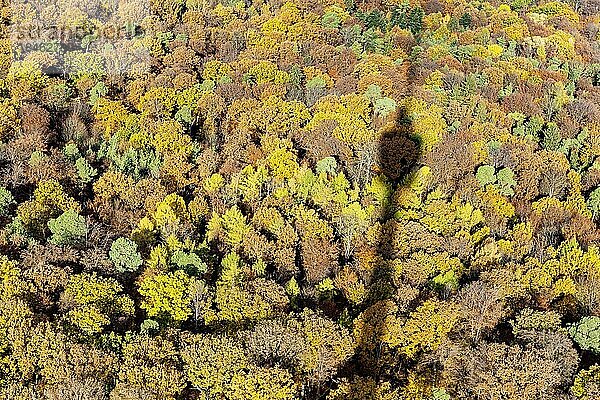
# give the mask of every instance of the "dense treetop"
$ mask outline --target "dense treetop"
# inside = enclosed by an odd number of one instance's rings
[[[4,0],[0,46],[0,399],[178,400],[367,399],[592,399],[600,397],[600,109],[600,4],[596,0],[491,2],[454,0],[167,0],[151,0],[146,11],[123,2],[65,1],[66,14],[41,1],[38,8]],[[54,19],[59,27],[83,29],[82,50],[38,51],[14,58],[10,24],[33,18],[36,12]],[[108,11],[129,36],[108,46],[92,33],[103,24],[96,16]],[[120,69],[130,49],[147,56]]]

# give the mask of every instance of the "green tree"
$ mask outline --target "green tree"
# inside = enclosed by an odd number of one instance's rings
[[[137,244],[128,238],[118,237],[112,244],[109,253],[110,258],[118,272],[135,272],[142,265],[143,261],[141,256],[137,248]]]
[[[97,174],[97,170],[90,165],[88,161],[85,158],[81,157],[76,160],[75,165],[79,176],[84,183],[88,183],[92,181]]]
[[[514,195],[514,187],[516,184],[514,177],[514,172],[509,168],[502,168],[497,172],[498,188],[501,193],[509,196]]]
[[[460,18],[459,21],[459,25],[464,28],[467,29],[471,27],[472,23],[472,16],[468,13],[463,13]]]
[[[182,269],[191,275],[202,274],[206,272],[208,267],[206,263],[201,259],[199,255],[194,252],[188,252],[179,250],[174,252],[171,256],[171,263],[175,264],[179,269]]]
[[[591,192],[589,196],[587,201],[587,205],[590,210],[592,213],[592,219],[594,219],[595,220],[597,215],[600,210],[600,188],[597,188]]]
[[[396,110],[397,106],[396,102],[394,99],[387,97],[382,97],[384,98],[377,99],[374,104],[374,112],[379,115],[385,118]]]
[[[48,226],[52,234],[50,241],[55,244],[63,246],[68,245],[73,245],[82,244],[86,237],[87,233],[87,227],[85,218],[73,210],[68,210],[56,218],[49,221]]]
[[[6,216],[9,214],[11,206],[16,203],[15,202],[14,197],[10,191],[3,187],[0,187],[0,216]]]
[[[492,183],[496,182],[495,170],[493,166],[487,165],[483,165],[478,168],[476,173],[476,177],[482,187],[484,187],[488,184],[492,184]]]
[[[600,355],[600,317],[594,316],[587,316],[582,319],[568,328],[569,333],[575,342],[584,350],[590,350]]]
[[[70,210],[80,211],[80,206],[76,201],[65,193],[63,188],[59,182],[53,179],[40,181],[33,194],[34,199],[19,204],[17,208],[17,214],[26,229],[31,232],[38,233],[42,233],[48,222],[51,218],[55,218],[63,212]]]

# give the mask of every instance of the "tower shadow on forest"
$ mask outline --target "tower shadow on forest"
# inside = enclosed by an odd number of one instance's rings
[[[380,172],[386,176],[391,186],[391,190],[386,198],[379,215],[379,221],[381,228],[376,248],[376,259],[367,290],[366,300],[356,312],[355,317],[362,312],[374,329],[363,329],[357,340],[357,347],[352,363],[353,374],[365,378],[371,378],[375,384],[369,387],[354,381],[351,385],[351,395],[362,393],[361,398],[368,399],[374,398],[382,380],[390,381],[395,388],[404,380],[405,365],[393,365],[399,358],[387,359],[383,351],[383,342],[390,328],[386,320],[387,316],[396,313],[394,302],[399,290],[398,282],[394,282],[392,261],[400,256],[395,252],[393,243],[395,238],[399,233],[397,227],[393,222],[398,208],[398,199],[394,196],[403,188],[411,185],[411,174],[419,168],[422,157],[422,146],[414,131],[412,122],[405,107],[398,107],[394,120],[394,128],[386,131],[377,144],[377,165]],[[409,96],[412,92],[414,71],[411,66],[407,88],[403,97]]]

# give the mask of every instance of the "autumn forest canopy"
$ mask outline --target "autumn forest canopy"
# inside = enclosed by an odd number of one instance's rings
[[[600,0],[165,0],[2,0],[0,38],[0,400],[593,400],[600,395]],[[40,21],[72,37],[22,36]],[[120,35],[107,37],[108,27],[116,27]]]

